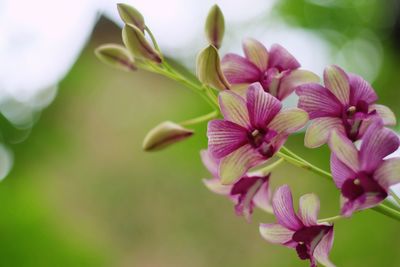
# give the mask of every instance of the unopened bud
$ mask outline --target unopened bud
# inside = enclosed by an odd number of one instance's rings
[[[197,75],[199,80],[203,83],[222,90],[229,89],[229,84],[222,72],[220,62],[220,60],[217,49],[213,45],[209,45],[208,47],[204,49],[198,54],[197,61]]]
[[[131,56],[129,52],[126,48],[120,45],[114,44],[106,44],[99,47],[95,50],[96,56],[103,62],[113,67],[127,71],[132,71],[137,69],[134,63],[134,59]]]
[[[143,143],[143,149],[146,151],[157,151],[165,148],[173,144],[181,141],[188,138],[193,135],[193,131],[185,128],[178,124],[170,121],[166,121],[161,123],[151,130],[146,136]]]
[[[214,5],[210,10],[207,17],[205,26],[205,30],[206,36],[210,43],[210,44],[214,45],[218,50],[220,48],[224,34],[225,28],[224,16],[218,5]]]
[[[138,10],[131,6],[126,4],[120,3],[118,3],[117,6],[119,14],[121,18],[125,23],[125,24],[129,24],[133,25],[137,27],[144,33],[145,23],[144,19],[142,15]]]
[[[130,24],[126,24],[123,29],[122,34],[123,41],[128,50],[137,58],[146,59],[159,63],[162,61],[161,56],[150,44],[146,39],[144,35],[141,30],[137,27]]]

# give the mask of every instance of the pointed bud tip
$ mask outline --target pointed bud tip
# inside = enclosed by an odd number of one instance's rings
[[[205,26],[205,31],[208,41],[218,49],[220,48],[224,34],[225,30],[225,23],[223,14],[221,10],[218,5],[214,4],[211,8],[207,16]]]
[[[127,24],[132,24],[139,28],[143,33],[145,28],[145,23],[144,18],[140,12],[135,8],[127,4],[121,3],[117,3],[117,8],[121,19]]]
[[[134,60],[126,49],[126,48],[120,45],[116,44],[104,44],[95,49],[95,54],[99,60],[106,64],[115,68],[120,69],[126,71],[131,71],[138,70],[134,63]]]
[[[194,134],[194,131],[189,129],[185,128],[178,124],[170,121],[165,121],[155,127],[151,130],[149,132],[146,136],[143,142],[143,150],[148,152],[161,150],[173,144],[181,141],[188,138]]]
[[[122,34],[122,38],[124,43],[127,48],[134,56],[138,58],[147,59],[157,63],[162,63],[162,58],[159,52],[154,49],[146,39],[144,35],[140,29],[136,26],[132,24],[126,24],[123,29]]]

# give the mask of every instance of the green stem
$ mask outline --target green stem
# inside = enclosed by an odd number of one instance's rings
[[[153,34],[150,29],[146,26],[145,26],[144,30],[148,33],[156,50],[162,55],[161,51],[155,38]]]
[[[338,215],[336,216],[330,217],[318,220],[318,223],[326,223],[324,222],[332,223],[341,219],[346,218],[340,215]]]
[[[375,211],[385,215],[396,220],[400,221],[400,212],[383,204],[381,204],[372,208]]]
[[[197,117],[192,119],[181,122],[179,124],[183,126],[187,126],[197,124],[206,121],[210,121],[208,120],[216,118],[219,114],[220,113],[216,110],[202,116]]]
[[[280,150],[277,154],[279,157],[283,158],[290,163],[296,166],[307,170],[315,173],[326,178],[331,180],[332,179],[332,175],[330,173],[323,170],[308,162],[304,160],[298,160],[298,159],[281,152]]]
[[[279,159],[271,164],[270,164],[267,166],[256,171],[256,172],[260,172],[263,176],[268,175],[271,171],[277,167],[285,161],[285,159],[281,158]]]
[[[389,191],[391,196],[393,197],[396,202],[396,203],[400,205],[400,199],[398,195],[391,189]]]

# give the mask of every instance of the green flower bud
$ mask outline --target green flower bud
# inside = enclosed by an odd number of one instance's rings
[[[222,90],[229,89],[230,86],[223,73],[220,64],[220,60],[217,49],[213,45],[209,45],[208,47],[204,49],[198,54],[197,61],[197,76],[200,81],[205,84]]]
[[[143,143],[143,149],[146,151],[157,151],[165,148],[173,144],[181,141],[188,138],[193,135],[193,131],[185,128],[178,124],[170,121],[166,121],[161,123],[151,130],[149,132],[146,136]]]
[[[154,49],[146,39],[144,35],[141,30],[137,27],[130,24],[126,24],[123,29],[122,34],[123,41],[128,50],[137,58],[146,59],[153,61],[157,63],[161,63],[162,59],[160,54]]]
[[[126,24],[130,24],[135,26],[139,28],[144,33],[145,23],[144,19],[142,15],[138,10],[131,6],[126,4],[120,3],[118,3],[117,6],[118,11],[121,18]]]
[[[224,34],[225,28],[224,16],[218,5],[214,5],[210,10],[207,17],[205,26],[205,30],[206,36],[210,44],[214,45],[217,49],[219,49],[221,45]]]
[[[134,59],[131,56],[129,52],[126,48],[120,45],[114,44],[106,44],[98,47],[95,51],[96,56],[104,63],[121,70],[128,71],[132,71],[137,69],[134,63]]]

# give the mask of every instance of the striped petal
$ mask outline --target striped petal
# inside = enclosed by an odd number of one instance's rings
[[[305,136],[305,146],[311,148],[315,148],[327,143],[329,138],[329,134],[333,131],[337,131],[345,135],[345,130],[343,125],[341,119],[334,117],[321,117],[323,118],[318,118],[312,121],[311,125],[307,128]]]
[[[288,70],[292,70],[296,69],[300,67],[300,63],[284,48],[278,44],[273,44],[275,45],[272,45],[270,50],[268,67],[270,68],[274,67],[278,69],[279,71]]]
[[[333,227],[321,240],[315,248],[313,255],[317,261],[321,264],[326,267],[335,267],[335,265],[331,262],[329,258],[329,254],[332,248],[334,239],[334,232]]]
[[[291,230],[284,227],[279,224],[260,224],[259,230],[262,237],[269,242],[273,243],[274,244],[284,244],[291,241],[294,233],[295,232]]]
[[[225,195],[227,196],[229,195],[232,188],[232,185],[222,185],[220,179],[216,178],[211,178],[213,179],[203,179],[203,182],[206,187],[211,191],[214,193],[221,195]]]
[[[360,156],[361,166],[362,170],[369,172],[373,172],[381,163],[384,158],[395,151],[396,151],[399,146],[399,137],[392,131],[384,127],[379,121],[370,125],[365,134],[362,140],[362,144],[360,150]]]
[[[245,100],[241,97],[235,93],[227,90],[219,93],[219,101],[221,112],[226,120],[233,122],[247,128],[251,127],[249,118],[249,114],[247,109]]]
[[[232,153],[222,159],[219,168],[219,176],[221,180],[221,183],[225,185],[233,183],[243,176],[249,169],[265,161],[265,158],[259,153],[255,150],[249,145],[244,145]]]
[[[330,138],[328,143],[331,150],[340,161],[341,161],[353,171],[358,173],[359,167],[358,152],[355,146],[354,145],[348,138],[334,130],[331,134]]]
[[[357,75],[353,74],[348,74],[349,81],[350,85],[350,104],[356,106],[359,101],[364,101],[369,104],[371,104],[377,101],[378,97],[371,85],[361,77]]]
[[[201,159],[203,164],[212,175],[214,177],[218,177],[218,170],[219,160],[212,156],[210,152],[208,150],[204,149],[200,151],[200,153]]]
[[[253,199],[254,202],[257,207],[269,213],[273,213],[272,204],[272,197],[270,184],[268,180],[263,183],[263,184],[255,195]]]
[[[221,120],[213,120],[208,123],[208,129],[207,133],[208,139],[208,148],[213,157],[219,159],[231,153],[240,147],[247,143],[247,130],[239,125],[229,121]]]
[[[328,90],[322,86],[316,83],[307,84],[301,85],[296,88],[296,93],[299,97],[298,107],[305,110],[309,113],[311,119],[322,117],[337,117],[341,116],[342,109],[342,105],[332,93]]]
[[[245,58],[235,54],[228,54],[223,57],[221,63],[221,67],[224,75],[228,82],[232,84],[251,83],[259,80],[261,73],[257,66]]]
[[[344,70],[337,66],[333,65],[332,65],[325,68],[324,73],[324,81],[325,85],[336,97],[344,106],[348,105],[350,100],[350,86],[348,77]]]
[[[277,114],[267,127],[275,131],[280,135],[282,134],[285,135],[289,135],[303,128],[308,121],[308,114],[304,110],[296,108],[292,108],[281,111]]]
[[[281,102],[277,99],[264,91],[260,83],[253,83],[249,88],[247,94],[247,107],[249,114],[251,124],[257,128],[261,129],[265,128],[267,124],[271,121],[280,110],[282,106]]]
[[[374,175],[374,179],[383,187],[387,189],[391,186],[400,183],[400,158],[390,158],[392,159],[385,160],[379,167],[376,171]]]
[[[314,194],[305,194],[307,195],[303,195],[300,199],[299,206],[299,216],[305,226],[308,226],[317,225],[317,221],[318,215],[320,208],[320,202],[318,197]]]
[[[272,201],[274,213],[276,217],[278,222],[283,226],[289,229],[294,231],[298,230],[303,227],[302,223],[295,213],[293,206],[292,194],[288,185],[283,185],[277,189],[273,197]]]
[[[371,104],[369,110],[370,112],[375,110],[380,118],[382,119],[384,125],[388,126],[392,126],[396,125],[396,119],[395,115],[391,109],[386,106],[378,104],[373,104],[372,106]]]
[[[313,83],[317,83],[321,80],[320,79],[317,75],[310,71],[297,69],[292,71],[291,71],[289,75],[283,77],[280,82],[277,98],[282,100],[288,96],[294,91],[296,87],[304,84]]]
[[[246,58],[250,61],[255,65],[256,65],[261,72],[265,72],[267,69],[268,65],[268,61],[269,55],[267,50],[263,44],[256,40],[251,38],[248,38],[243,41],[243,48]]]
[[[331,153],[330,164],[332,176],[335,183],[338,188],[341,188],[343,184],[347,179],[356,177],[356,173],[353,171],[337,158],[334,153]]]

